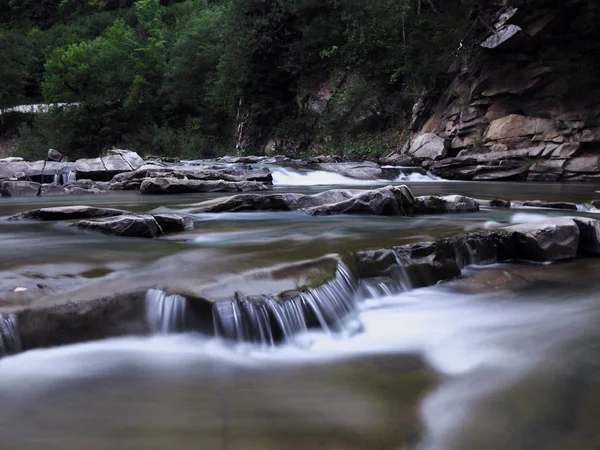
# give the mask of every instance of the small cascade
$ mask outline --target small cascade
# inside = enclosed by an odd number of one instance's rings
[[[16,315],[12,314],[6,317],[0,314],[0,357],[17,353],[22,350],[22,346],[19,332],[18,330],[17,319]]]
[[[163,290],[150,289],[146,295],[146,312],[148,324],[152,332],[159,334],[175,333],[184,331],[188,307],[186,298],[179,295],[167,295]]]
[[[74,163],[64,163],[64,165],[54,174],[53,181],[56,184],[60,184],[65,185],[76,180],[77,176],[76,167]]]
[[[359,291],[360,297],[365,300],[379,299],[397,294],[405,290],[397,283],[389,278],[374,278],[376,279],[362,280],[360,283]]]
[[[346,265],[339,262],[335,278],[320,286],[301,293],[293,298],[285,299],[277,299],[265,297],[255,298],[237,298],[231,301],[216,303],[213,308],[213,321],[216,336],[229,341],[255,343],[268,347],[291,340],[296,336],[313,328],[320,328],[333,333],[342,330],[346,322],[355,316],[358,308],[357,297],[358,282]]]

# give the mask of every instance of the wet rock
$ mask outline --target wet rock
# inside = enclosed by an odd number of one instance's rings
[[[583,255],[600,255],[600,221],[594,219],[583,217],[572,217],[572,219],[576,224],[579,229],[580,238],[579,239],[578,254]]]
[[[206,181],[172,178],[150,178],[143,181],[140,187],[141,194],[171,194],[188,193],[211,192],[233,192],[258,191],[268,189],[263,183],[246,181],[240,182],[229,182],[221,180],[213,181]]]
[[[427,196],[417,197],[414,209],[415,214],[455,213],[459,213],[474,212],[479,210],[479,203],[472,198],[459,195],[451,195],[442,197],[434,196]]]
[[[523,202],[523,206],[529,207],[544,208],[548,208],[570,210],[576,210],[578,209],[577,205],[573,203],[563,202],[553,202],[541,201],[537,200],[535,201],[529,201]]]
[[[73,226],[86,230],[98,231],[106,234],[125,237],[129,237],[152,238],[157,237],[163,234],[161,229],[156,219],[151,215],[119,215],[121,216],[112,217],[96,220],[84,220],[74,223]]]
[[[491,207],[500,208],[510,208],[511,206],[511,202],[506,200],[500,199],[494,199],[489,202]]]
[[[306,214],[317,216],[324,216],[338,214],[363,214],[387,216],[398,215],[412,215],[412,211],[414,203],[414,198],[408,189],[404,186],[398,187],[388,187],[380,189],[363,192],[349,199],[336,203],[326,204],[306,209]]]
[[[64,155],[58,151],[54,149],[49,149],[48,153],[47,154],[47,161],[51,161],[60,162],[64,157]]]
[[[524,224],[512,226],[504,228],[505,231],[515,233],[517,237],[518,245],[518,259],[529,261],[552,262],[572,258],[578,255],[579,240],[580,234],[578,225],[571,218],[559,218],[531,224]]]
[[[194,229],[194,223],[191,217],[187,216],[183,216],[175,214],[168,214],[154,214],[153,217],[157,222],[161,229],[163,234],[176,233],[185,231],[189,231]]]
[[[41,348],[45,348],[129,335],[141,335],[149,333],[145,312],[145,292],[136,292],[111,296],[88,302],[81,302],[45,308],[34,308],[21,311],[16,314],[19,332],[23,351]]]
[[[118,216],[130,213],[126,211],[116,209],[84,206],[66,206],[62,207],[56,207],[36,209],[27,211],[11,216],[9,220],[21,220],[25,219],[29,220],[54,221],[89,219]]]
[[[300,194],[241,194],[223,200],[219,203],[201,208],[197,208],[190,211],[192,213],[208,213],[231,212],[268,211],[290,211],[295,209],[297,199],[304,196]]]
[[[41,189],[41,184],[29,181],[4,181],[1,185],[1,195],[4,197],[20,197],[37,196]]]

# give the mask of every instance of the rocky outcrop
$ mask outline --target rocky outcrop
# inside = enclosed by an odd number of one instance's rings
[[[387,161],[406,161],[425,166],[435,174],[448,179],[475,180],[592,181],[599,178],[600,165],[597,153],[600,148],[600,83],[594,71],[597,36],[584,34],[592,32],[581,25],[593,11],[594,6],[581,1],[575,7],[554,2],[543,8],[530,8],[526,5],[501,11],[493,29],[479,39],[480,55],[477,59],[464,54],[452,67],[454,78],[420,131],[401,149],[388,156]]]
[[[105,208],[86,206],[66,206],[64,207],[55,207],[36,209],[23,212],[9,217],[9,220],[28,220],[51,221],[77,220],[82,219],[92,219],[117,216],[129,214],[127,211],[109,208]]]
[[[74,223],[72,226],[86,230],[98,231],[106,234],[124,237],[154,238],[169,233],[173,233],[187,231],[193,229],[193,222],[190,217],[171,214],[159,214],[155,215],[143,214],[137,215],[127,214],[104,218],[97,220],[82,220]]]
[[[264,183],[249,181],[232,182],[220,180],[212,181],[205,181],[182,178],[161,178],[148,178],[143,181],[140,186],[140,193],[145,194],[170,194],[193,193],[222,192],[235,192],[258,191],[267,189]]]
[[[292,194],[243,194],[220,200],[216,203],[211,201],[200,207],[191,209],[186,212],[193,213],[236,212],[259,211],[283,211],[304,210],[308,214],[317,216],[337,214],[405,215],[412,215],[415,200],[410,190],[405,186],[390,186],[378,189],[362,191],[358,190],[330,190],[314,195]]]

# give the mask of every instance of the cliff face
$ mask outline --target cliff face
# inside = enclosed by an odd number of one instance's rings
[[[513,8],[502,11],[488,34],[479,40],[478,49],[454,64],[452,81],[421,130],[400,150],[388,156],[386,163],[410,162],[423,165],[441,176],[452,179],[494,180],[575,181],[600,179],[600,35],[597,24],[598,8],[591,2],[580,3],[575,6],[531,10]]]

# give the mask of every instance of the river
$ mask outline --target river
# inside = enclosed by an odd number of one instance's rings
[[[596,324],[600,322],[600,260],[586,259],[551,265],[502,265],[469,268],[463,278],[431,287],[367,300],[350,326],[338,331],[304,333],[285,345],[271,349],[248,344],[232,345],[209,336],[186,334],[120,338],[29,352],[0,359],[0,422],[3,449],[249,449],[399,450],[592,449],[600,446],[596,420],[600,407],[600,334]],[[234,288],[241,272],[337,253],[406,244],[504,224],[538,221],[548,217],[576,214],[599,217],[589,205],[576,212],[534,208],[483,209],[479,212],[410,218],[352,216],[312,217],[299,213],[197,214],[193,231],[157,240],[139,240],[84,233],[56,223],[0,222],[0,312],[7,313],[24,306],[40,306],[96,298],[134,286],[191,290],[217,283]],[[598,184],[448,182],[421,174],[399,176],[418,195],[461,194],[483,199],[572,201],[583,205],[600,196]],[[6,216],[39,206],[82,204],[122,208],[133,211],[176,210],[216,197],[212,194],[148,197],[129,192],[106,195],[2,200],[0,215]],[[275,191],[315,193],[334,187],[373,188],[384,184],[275,167]],[[243,287],[259,292],[261,284]]]

